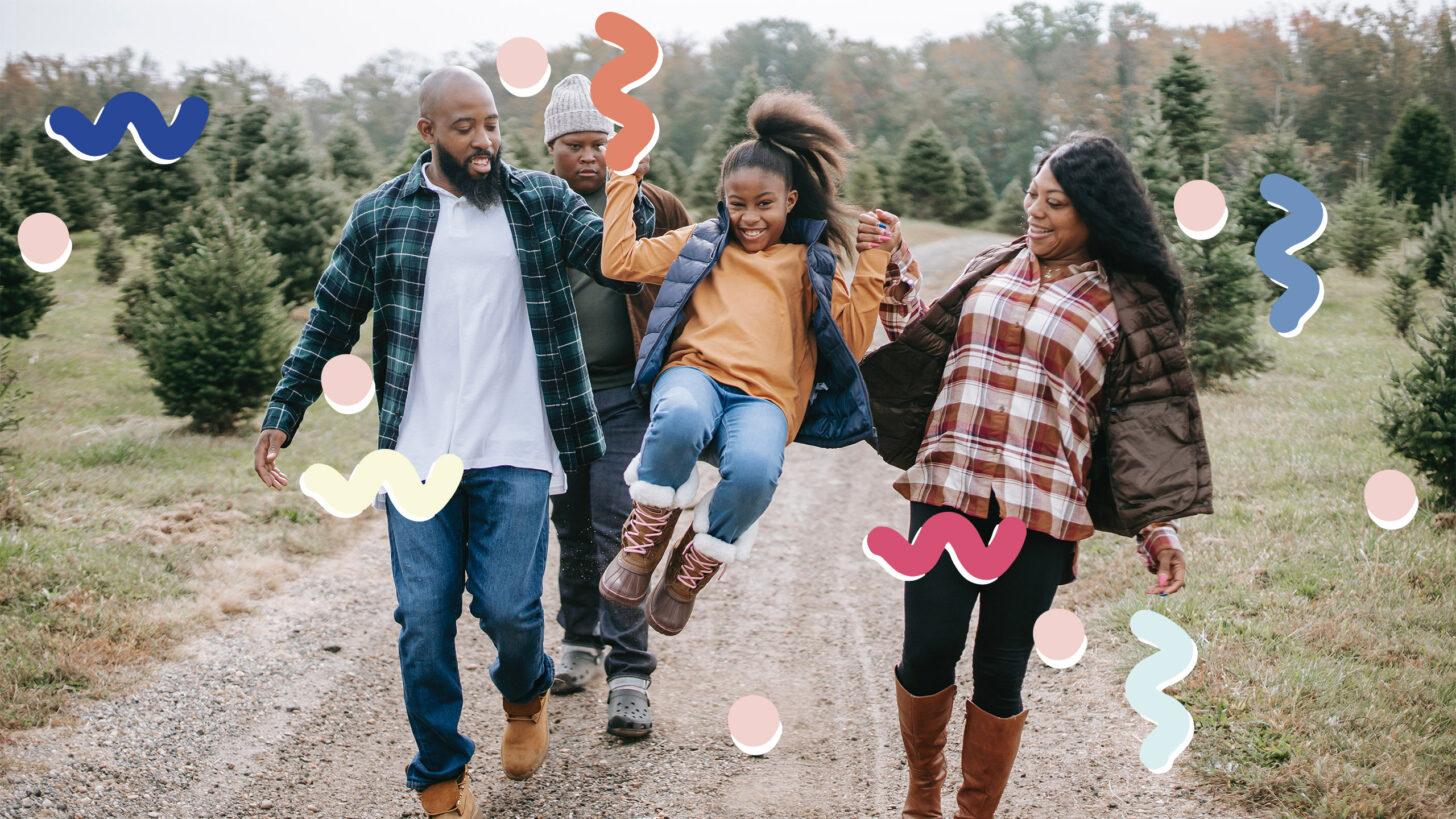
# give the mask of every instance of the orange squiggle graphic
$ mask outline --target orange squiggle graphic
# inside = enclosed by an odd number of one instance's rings
[[[620,174],[632,174],[643,157],[651,151],[660,136],[658,120],[647,104],[625,93],[654,77],[662,63],[662,50],[655,37],[632,19],[616,12],[604,12],[596,20],[596,31],[605,42],[625,52],[598,69],[591,83],[591,102],[604,115],[623,127],[609,142],[606,153],[606,163],[611,170]]]

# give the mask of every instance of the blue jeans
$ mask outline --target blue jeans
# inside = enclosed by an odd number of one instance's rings
[[[456,623],[461,614],[463,590],[471,591],[470,611],[494,644],[498,655],[489,670],[493,682],[508,702],[525,702],[550,689],[555,667],[543,651],[544,619],[540,598],[548,544],[547,515],[550,475],[546,471],[511,467],[466,470],[453,498],[430,520],[416,523],[400,514],[390,500],[388,514],[392,569],[398,603],[394,618],[400,624],[399,651],[406,709],[418,752],[406,770],[407,786],[417,790],[458,776],[474,754],[474,743],[458,731],[463,700],[455,647]]]
[[[563,629],[565,643],[611,648],[604,662],[608,679],[623,675],[650,678],[657,665],[656,657],[648,650],[648,631],[642,607],[631,608],[615,605],[601,598],[597,587],[603,570],[619,550],[621,530],[633,504],[622,475],[638,450],[647,425],[647,412],[636,403],[629,386],[595,391],[594,396],[606,444],[604,457],[568,474],[568,491],[553,498],[551,516],[561,550],[558,580],[561,606],[556,620]]]
[[[660,486],[679,487],[689,478],[699,456],[712,443],[722,478],[710,502],[708,535],[732,544],[767,510],[781,473],[788,431],[787,419],[777,405],[765,399],[753,397],[736,388],[720,384],[694,367],[678,366],[666,370],[656,379],[651,398],[651,418],[642,445],[639,479]]]

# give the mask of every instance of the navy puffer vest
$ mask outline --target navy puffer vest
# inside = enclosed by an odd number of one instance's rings
[[[805,416],[794,441],[819,447],[836,448],[875,438],[868,393],[857,364],[832,316],[831,309],[836,258],[830,248],[820,240],[827,225],[825,221],[790,217],[780,242],[806,245],[810,282],[817,300],[809,325],[818,349],[814,387]],[[699,223],[668,271],[650,315],[639,352],[633,389],[636,398],[646,406],[678,329],[686,321],[685,308],[698,284],[715,269],[731,234],[726,208],[720,201],[716,220]]]

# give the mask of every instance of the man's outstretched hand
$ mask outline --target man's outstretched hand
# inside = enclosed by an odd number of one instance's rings
[[[255,471],[265,484],[277,490],[285,488],[288,484],[287,476],[276,465],[276,458],[286,439],[285,432],[277,429],[265,429],[260,434],[255,445],[254,460]]]

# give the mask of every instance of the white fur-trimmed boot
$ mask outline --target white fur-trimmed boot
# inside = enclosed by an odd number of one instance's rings
[[[683,508],[696,495],[698,484],[697,470],[693,471],[683,486],[676,488],[651,484],[637,478],[640,454],[632,460],[624,476],[634,503],[622,529],[620,551],[603,572],[599,585],[599,594],[616,605],[633,608],[641,604],[649,589],[652,574],[670,545],[672,533]]]
[[[675,635],[681,632],[691,615],[696,597],[725,564],[746,559],[750,553],[757,531],[757,521],[732,544],[707,534],[710,501],[712,496],[711,491],[697,506],[692,527],[675,547],[664,574],[652,591],[647,603],[646,617],[650,626],[664,635]]]

